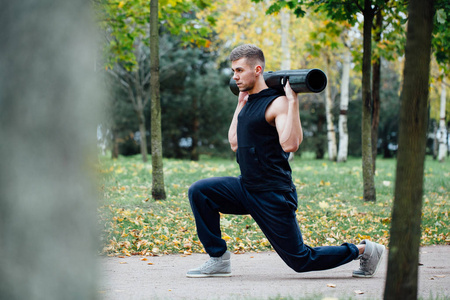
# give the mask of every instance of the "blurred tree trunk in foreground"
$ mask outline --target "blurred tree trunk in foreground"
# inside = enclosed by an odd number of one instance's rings
[[[417,299],[418,262],[421,233],[420,229],[421,221],[425,148],[428,112],[427,108],[428,100],[431,45],[431,36],[433,25],[433,1],[411,0],[409,6],[409,17],[405,55],[404,80],[401,101],[399,136],[399,145],[393,210],[390,237],[388,267],[384,299]]]
[[[96,260],[97,242],[96,221],[97,195],[93,164],[96,158],[96,126],[100,121],[94,119],[101,96],[97,92],[102,85],[95,80],[95,51],[89,17],[90,1],[23,0],[19,1],[2,1],[0,12],[0,139],[0,293],[2,299],[96,299],[98,294],[96,287]]]

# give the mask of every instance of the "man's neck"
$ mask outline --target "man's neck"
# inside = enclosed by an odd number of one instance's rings
[[[250,90],[248,92],[249,95],[254,94],[256,94],[262,91],[263,90],[268,88],[267,84],[266,84],[264,79],[262,76],[258,78],[260,79],[258,80],[257,80],[253,88]]]

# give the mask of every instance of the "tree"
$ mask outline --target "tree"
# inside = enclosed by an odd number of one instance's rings
[[[150,83],[151,97],[151,116],[152,162],[152,195],[154,199],[159,200],[167,198],[166,197],[164,185],[163,160],[161,130],[161,116],[160,93],[159,68],[159,39],[158,0],[150,0],[150,51],[151,55],[150,59],[151,63],[150,67],[151,79]]]
[[[332,94],[335,83],[335,72],[332,72],[332,61],[334,61],[334,52],[337,52],[340,44],[341,43],[337,42],[342,31],[345,27],[345,25],[338,24],[331,22],[322,14],[318,14],[316,21],[320,24],[318,28],[310,33],[310,39],[314,42],[307,42],[306,47],[311,55],[324,58],[325,72],[327,75],[327,86],[325,90],[325,110],[328,153],[328,157],[330,161],[336,161],[337,157],[337,150],[334,117],[332,113],[333,103],[333,98]]]
[[[94,60],[96,49],[95,25],[91,17],[90,2],[81,0],[68,1],[48,0],[37,1],[26,0],[22,1],[3,1],[0,16],[1,37],[0,52],[0,176],[0,294],[2,299],[96,299],[98,295],[97,279],[98,247],[98,218],[96,214],[98,190],[94,166],[96,161],[95,130],[100,119],[98,106],[104,100],[100,74],[94,72]]]
[[[372,28],[374,17],[378,10],[385,5],[386,0],[342,1],[328,1],[324,3],[323,1],[298,1],[298,2],[282,0],[274,2],[267,11],[269,13],[275,12],[286,5],[293,9],[297,16],[304,16],[306,13],[302,6],[315,6],[317,11],[321,11],[325,13],[334,20],[345,20],[354,25],[356,21],[356,13],[361,12],[364,18],[363,31],[363,49],[362,72],[362,99],[363,103],[362,116],[362,154],[363,184],[364,188],[363,197],[365,201],[376,201],[376,195],[374,179],[371,139],[372,92],[371,87],[371,70],[372,48]],[[262,0],[252,0],[259,3]]]
[[[431,35],[433,28],[433,1],[411,0],[409,6],[409,17],[405,57],[404,78],[401,100],[401,107],[399,137],[399,146],[391,229],[390,234],[388,267],[384,297],[386,299],[417,299],[417,284],[421,218],[423,187],[424,165],[427,124],[427,109],[431,47]]]
[[[446,111],[446,93],[445,74],[443,74],[442,79],[441,85],[440,108],[440,113],[438,137],[439,143],[438,158],[440,162],[444,162],[447,155],[448,134],[445,122],[446,118],[445,119]]]
[[[341,85],[340,103],[339,120],[339,146],[337,160],[339,162],[343,162],[347,161],[348,147],[348,135],[347,118],[349,98],[350,71],[351,57],[350,46],[348,40],[347,34],[345,32],[343,36],[344,41],[343,42],[345,46],[343,57],[343,63]]]
[[[381,95],[381,83],[382,79],[381,70],[382,59],[389,61],[397,60],[399,55],[403,55],[404,51],[403,45],[405,44],[404,24],[406,23],[406,19],[402,16],[406,15],[406,8],[403,2],[399,1],[395,1],[385,5],[383,9],[379,9],[376,14],[373,30],[374,36],[374,46],[372,66],[372,101],[373,105],[372,112],[371,136],[372,142],[372,149],[373,171],[375,174],[377,152],[378,148],[380,115],[381,99],[385,100]]]
[[[230,78],[227,74],[229,67],[229,61],[217,63],[218,53],[211,48],[201,47],[180,47],[178,39],[173,36],[163,35],[161,41],[164,45],[160,48],[171,55],[161,55],[161,66],[171,66],[171,72],[161,77],[161,93],[162,121],[164,125],[162,129],[164,153],[165,157],[187,158],[198,160],[200,154],[219,155],[228,157],[231,153],[228,143],[224,142],[235,105],[236,97],[231,92],[228,86]]]
[[[445,122],[446,122],[446,85],[445,81],[446,77],[446,73],[448,73],[450,60],[450,46],[448,42],[450,35],[448,28],[450,21],[450,13],[449,15],[450,3],[447,1],[441,0],[436,2],[436,19],[433,34],[432,44],[434,53],[437,61],[443,71],[441,85],[441,89],[439,123],[439,151],[438,153],[439,161],[443,162],[445,159],[447,151],[447,144],[448,134]]]
[[[112,69],[108,69],[108,72],[114,77],[126,94],[128,101],[132,103],[133,108],[136,114],[139,126],[140,138],[140,148],[143,162],[147,162],[147,144],[145,118],[145,108],[150,99],[148,85],[151,76],[148,63],[150,53],[144,43],[136,38],[136,43],[133,53],[136,59],[136,67],[128,70],[126,62],[118,61]]]
[[[319,14],[318,16],[321,23],[320,28],[310,33],[311,40],[315,42],[307,42],[307,48],[312,55],[317,56],[323,56],[325,61],[325,72],[328,78],[327,86],[325,90],[325,110],[327,134],[328,154],[329,161],[336,161],[337,157],[337,148],[334,119],[332,112],[333,104],[332,90],[335,83],[334,77],[336,77],[332,71],[332,60],[334,57],[333,53],[337,52],[340,45],[338,41],[339,37],[346,28],[346,24],[337,24],[328,20],[323,14]]]
[[[372,27],[374,15],[379,8],[376,6],[372,7],[372,0],[364,0],[364,7],[359,7],[364,17],[363,44],[362,80],[362,99],[363,103],[362,110],[362,162],[363,184],[364,188],[363,197],[365,201],[376,201],[376,194],[374,178],[372,151],[372,140],[371,135],[372,129],[371,125],[372,103],[371,76],[372,43]]]
[[[372,167],[373,173],[375,173],[376,167],[377,148],[378,138],[378,130],[380,118],[380,97],[381,65],[381,56],[377,55],[374,59],[372,66],[372,97],[373,109],[371,127]],[[383,19],[382,12],[380,9],[375,16],[375,36],[374,40],[376,45],[380,42],[382,33]]]
[[[164,182],[164,177],[162,161],[161,115],[159,89],[159,5],[158,1],[151,0],[150,7],[146,0],[115,1],[107,0],[102,0],[97,4],[101,22],[110,37],[106,46],[107,57],[106,62],[107,66],[112,66],[117,62],[121,62],[128,71],[135,70],[137,63],[137,58],[133,51],[142,42],[147,45],[150,43],[150,53],[151,57],[150,78],[152,109],[152,130],[152,165],[153,183],[152,194],[155,199],[165,199]],[[214,18],[194,19],[195,11],[207,8],[211,1],[203,0],[195,1],[168,0],[163,3],[162,11],[166,19],[165,27],[172,33],[179,35],[185,43],[203,45],[210,41],[204,38],[209,34],[210,30],[208,26],[214,22]],[[136,110],[141,130],[141,146],[144,162],[146,159],[146,141],[145,118],[142,112],[145,108],[145,100],[137,97]],[[149,13],[151,22],[150,29],[150,42],[147,36],[147,27],[149,20]]]

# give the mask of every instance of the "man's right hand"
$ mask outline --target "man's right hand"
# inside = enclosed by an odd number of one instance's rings
[[[247,102],[248,98],[249,97],[248,92],[244,91],[246,92],[241,92],[239,93],[238,102],[239,104],[243,104],[242,107]]]

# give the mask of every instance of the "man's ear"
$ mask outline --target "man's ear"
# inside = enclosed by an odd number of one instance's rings
[[[263,70],[261,66],[260,65],[256,65],[255,69],[255,73],[258,75],[262,75],[263,72],[261,71]]]

